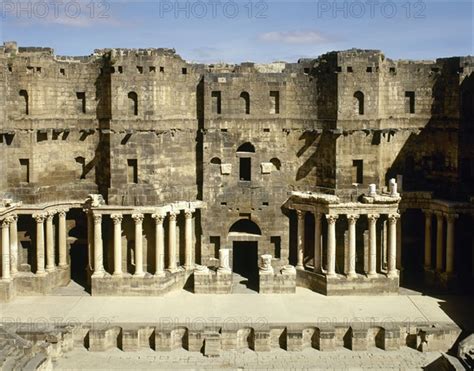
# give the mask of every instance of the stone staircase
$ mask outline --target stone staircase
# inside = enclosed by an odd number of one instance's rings
[[[53,369],[52,362],[67,351],[71,350],[73,345],[72,340],[71,329],[67,328],[52,331],[30,332],[24,335],[16,333],[13,329],[0,325],[0,370],[4,371],[23,370],[31,371],[36,370],[45,371]]]

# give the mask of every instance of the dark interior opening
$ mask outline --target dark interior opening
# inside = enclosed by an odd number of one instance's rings
[[[241,157],[240,160],[240,165],[239,169],[240,179],[242,181],[251,181],[251,158],[245,157]]]
[[[242,276],[244,280],[240,282],[244,284],[251,290],[258,291],[258,284],[259,280],[258,269],[258,243],[255,241],[233,241],[233,272]]]

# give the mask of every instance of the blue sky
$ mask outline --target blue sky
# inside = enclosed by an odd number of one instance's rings
[[[46,46],[54,48],[58,55],[89,55],[97,48],[120,47],[130,48],[167,47],[175,48],[180,55],[187,60],[207,63],[214,62],[244,62],[296,61],[300,57],[313,57],[332,50],[342,50],[354,47],[366,49],[381,49],[387,57],[397,59],[431,59],[448,56],[473,54],[473,0],[448,1],[432,0],[306,0],[300,1],[266,0],[194,0],[180,1],[160,0],[152,1],[44,0],[23,0],[21,6],[18,0],[2,0],[0,33],[3,41],[16,40],[20,46]]]

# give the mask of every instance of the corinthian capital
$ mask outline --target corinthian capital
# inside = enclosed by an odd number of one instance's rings
[[[379,217],[379,214],[368,214],[367,217],[369,221],[369,222],[373,222],[375,223]]]
[[[42,213],[37,213],[39,214],[34,214],[31,216],[35,219],[36,223],[43,223],[46,217],[46,214]]]
[[[132,214],[132,219],[134,219],[135,223],[138,224],[143,222],[144,216],[145,215],[141,214],[137,213],[138,214]]]
[[[123,219],[123,218],[122,214],[111,214],[111,218],[113,221],[114,225],[117,225],[121,223]]]
[[[327,221],[329,224],[333,224],[336,223],[337,218],[338,220],[338,215],[334,214],[326,214],[325,216]]]

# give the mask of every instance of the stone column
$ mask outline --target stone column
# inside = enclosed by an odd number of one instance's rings
[[[55,272],[55,254],[53,221],[54,216],[56,212],[54,211],[49,211],[46,218],[46,252],[47,250],[46,258],[46,272]]]
[[[443,270],[443,220],[444,218],[442,213],[438,212],[436,213],[437,221],[437,227],[436,248],[436,270],[441,271]]]
[[[88,273],[92,272],[93,268],[93,257],[94,231],[93,215],[91,211],[92,210],[84,210],[87,216],[87,236],[88,246],[87,244],[88,252],[88,264],[87,269]]]
[[[321,213],[317,212],[314,214],[315,222],[315,229],[314,252],[314,272],[320,273],[322,270],[322,265],[321,242]]]
[[[348,263],[348,270],[346,273],[348,278],[356,278],[357,276],[355,268],[356,268],[356,223],[359,216],[357,215],[347,215],[347,218],[349,226],[349,240]]]
[[[1,276],[2,281],[7,281],[7,282],[11,280],[10,269],[10,229],[9,227],[12,220],[8,217],[3,220],[1,225],[2,235],[2,263],[1,261],[2,267],[2,278]]]
[[[114,269],[113,276],[117,277],[122,276],[122,224],[123,216],[120,214],[112,214],[111,219],[113,220],[114,228],[114,236],[113,240],[114,248]]]
[[[164,233],[163,224],[164,216],[160,214],[153,214],[152,216],[155,220],[155,268],[156,266],[155,276],[161,277],[160,276],[165,276],[164,269],[165,264],[164,259]]]
[[[396,267],[396,247],[397,221],[399,218],[399,214],[390,214],[388,217],[388,225],[389,223],[388,232],[388,266],[387,277],[397,277],[398,273]]]
[[[192,210],[185,210],[185,269],[189,269],[193,268],[194,263],[193,265],[192,259],[193,253],[192,245],[193,241],[192,230]]]
[[[11,273],[12,276],[16,275],[18,271],[18,265],[19,261],[18,256],[18,240],[17,223],[18,219],[17,215],[11,215],[10,232],[10,251]]]
[[[425,269],[431,269],[431,262],[432,258],[431,253],[431,242],[432,220],[432,213],[428,210],[425,211],[425,235],[424,256],[424,263]]]
[[[44,237],[44,221],[47,215],[43,214],[34,214],[33,217],[36,222],[36,255],[37,265],[36,276],[42,276],[46,275],[45,266],[45,260]]]
[[[169,240],[168,238],[169,244],[169,267],[168,265],[169,270],[173,272],[177,270],[176,253],[176,213],[172,212],[170,212],[169,217]]]
[[[224,273],[230,273],[231,271],[229,260],[230,249],[221,248],[220,250],[219,248],[219,266],[218,271]]]
[[[336,276],[335,270],[336,258],[336,222],[338,215],[326,215],[328,226],[327,249],[327,276]]]
[[[305,234],[304,223],[305,211],[297,210],[296,209],[297,219],[297,263],[296,268],[299,269],[304,269],[303,263],[304,253],[304,242]]]
[[[380,215],[374,214],[368,214],[369,230],[369,266],[368,277],[376,277],[377,275],[376,266],[377,259],[377,255],[376,226],[376,222],[379,216]]]
[[[396,257],[396,266],[399,271],[403,270],[402,269],[402,230],[401,215],[402,215],[400,212],[400,218],[398,218],[397,223],[397,239],[396,244],[397,242]]]
[[[454,259],[455,237],[455,220],[458,216],[455,214],[449,214],[446,216],[447,222],[447,227],[446,236],[447,240],[446,247],[446,273],[453,273],[454,269]]]
[[[103,264],[103,252],[102,229],[102,214],[93,214],[94,226],[94,270],[93,277],[104,277],[105,272]]]
[[[144,215],[142,214],[133,214],[132,217],[135,222],[135,271],[134,276],[139,277],[143,277],[145,274],[143,270],[143,239],[142,226]]]
[[[58,214],[59,218],[59,226],[58,224],[59,230],[58,238],[59,248],[59,267],[64,268],[68,266],[67,259],[67,237],[66,220],[66,216],[67,210],[60,210]]]

